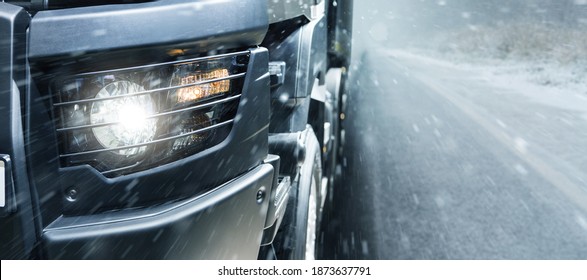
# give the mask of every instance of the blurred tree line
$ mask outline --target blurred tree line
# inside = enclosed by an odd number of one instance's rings
[[[548,24],[561,24],[574,27],[584,26],[587,25],[587,0],[422,0],[421,2],[428,1],[432,4],[436,4],[448,10],[452,10],[457,16],[458,12],[464,13],[469,10],[470,15],[469,19],[475,22],[489,23],[494,22],[506,22],[523,20]]]

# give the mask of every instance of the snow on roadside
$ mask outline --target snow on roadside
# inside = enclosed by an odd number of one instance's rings
[[[464,71],[471,74],[495,87],[506,89],[510,92],[514,92],[522,94],[534,101],[550,106],[581,112],[587,121],[587,65],[570,64],[562,65],[552,62],[531,63],[522,61],[481,58],[471,58],[464,55],[459,56],[453,55],[449,57],[428,50],[416,49],[386,50],[389,55],[398,59],[407,59],[420,62],[424,65],[434,65],[452,69],[456,71]]]
[[[573,95],[587,97],[587,30],[579,27],[527,19],[508,22],[500,22],[490,25],[478,25],[439,32],[426,42],[409,51],[409,52],[451,62],[462,67],[484,68],[484,72],[488,72],[498,79],[506,77],[512,82],[514,78],[518,85],[521,81],[556,90],[569,92]]]

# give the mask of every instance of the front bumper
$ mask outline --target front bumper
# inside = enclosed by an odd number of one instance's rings
[[[258,192],[268,193],[272,185],[274,169],[270,164],[262,164],[257,168],[211,192],[196,198],[151,208],[138,210],[129,210],[85,216],[71,217],[61,217],[45,229],[42,239],[43,247],[46,257],[52,259],[256,259],[261,241],[269,205],[269,196],[265,194],[264,199],[258,200]]]

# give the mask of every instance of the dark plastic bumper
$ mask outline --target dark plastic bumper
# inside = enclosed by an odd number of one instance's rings
[[[267,194],[259,201],[258,192],[267,193],[272,185],[274,168],[269,164],[263,164],[241,177],[205,195],[186,201],[140,210],[131,210],[87,216],[60,218],[45,230],[42,239],[46,257],[53,259],[256,259],[261,241],[266,218],[269,200]]]

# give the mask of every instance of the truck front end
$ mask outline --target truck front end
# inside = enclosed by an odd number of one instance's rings
[[[0,6],[0,181],[2,188],[0,250],[2,259],[36,258],[45,259],[254,259],[274,256],[272,244],[291,200],[293,181],[299,180],[305,155],[289,153],[270,144],[271,135],[293,131],[272,128],[288,121],[275,112],[276,88],[287,89],[280,80],[285,74],[284,58],[269,54],[273,48],[287,41],[286,37],[269,42],[270,35],[288,29],[282,22],[295,21],[298,28],[317,21],[309,14],[325,2],[309,0],[295,6],[277,1],[241,0],[204,1],[170,0],[151,1],[129,0],[94,1],[33,0],[29,1],[4,1]],[[289,175],[279,164],[284,161],[298,166]],[[320,60],[311,62],[326,62],[326,44],[321,41]],[[308,76],[326,71],[324,63]],[[270,70],[277,65],[284,69]],[[293,93],[292,100],[301,96]]]

